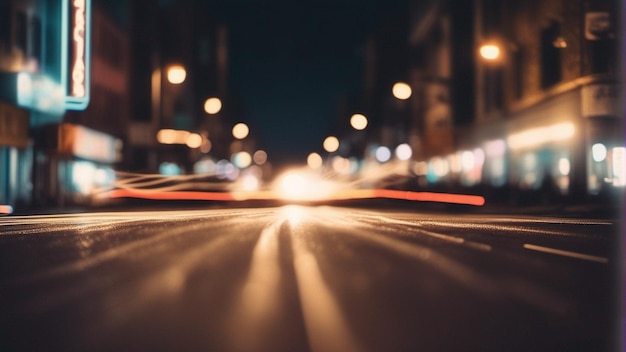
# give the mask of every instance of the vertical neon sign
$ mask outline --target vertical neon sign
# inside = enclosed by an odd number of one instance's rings
[[[70,0],[66,10],[70,12],[68,18],[69,29],[66,33],[65,43],[67,43],[66,48],[68,55],[67,68],[65,79],[67,83],[66,90],[66,101],[65,105],[67,109],[78,110],[84,110],[87,106],[89,102],[90,68],[90,48],[91,26],[91,0]]]

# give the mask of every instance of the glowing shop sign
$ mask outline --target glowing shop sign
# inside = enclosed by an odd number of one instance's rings
[[[73,48],[73,56],[71,74],[71,95],[75,97],[85,97],[85,75],[86,71],[85,62],[85,36],[86,22],[85,9],[86,7],[85,0],[74,0],[72,8],[73,12],[74,24],[72,32]]]
[[[67,85],[66,108],[71,109],[81,110],[86,108],[89,100],[89,69],[90,57],[89,53],[90,41],[90,10],[91,0],[68,0],[69,4],[66,8],[69,12],[67,16],[69,27],[66,33],[66,41],[68,57],[67,66]]]

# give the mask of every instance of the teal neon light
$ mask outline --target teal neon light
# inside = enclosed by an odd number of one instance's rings
[[[91,44],[91,0],[62,0],[63,5],[62,52],[62,85],[66,91],[65,102],[65,108],[69,110],[85,110],[89,104],[90,90]]]

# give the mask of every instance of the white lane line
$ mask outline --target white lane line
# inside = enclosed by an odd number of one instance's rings
[[[465,245],[469,247],[477,250],[486,251],[490,251],[493,249],[490,245],[478,242],[467,240],[463,238],[434,232],[423,229],[420,225],[412,222],[396,219],[388,218],[380,216],[375,216],[379,220],[391,224],[408,226],[415,229],[420,233],[429,236],[453,243]]]
[[[303,240],[293,236],[292,241],[293,245],[294,263],[298,289],[300,296],[304,320],[312,352],[334,352],[363,351],[353,337],[342,313],[339,304],[324,280],[315,256],[305,247]]]
[[[608,263],[609,259],[605,257],[596,256],[575,252],[568,251],[547,247],[540,246],[531,244],[524,244],[523,247],[527,249],[532,250],[559,255],[585,260],[597,262],[602,263]]]
[[[280,286],[281,276],[279,245],[279,234],[282,221],[276,220],[268,225],[263,229],[252,254],[252,260],[246,283],[243,289],[234,313],[231,318],[231,323],[228,327],[234,350],[239,351],[254,351],[255,347],[262,346],[265,337],[272,324],[267,324],[275,318],[274,314],[279,308]]]

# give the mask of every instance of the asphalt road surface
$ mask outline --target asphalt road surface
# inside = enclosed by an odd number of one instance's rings
[[[449,215],[322,206],[288,206],[253,209],[124,212],[0,218],[0,350],[119,351],[447,351],[617,351],[621,346],[621,269],[619,224],[613,220],[466,214]]]

